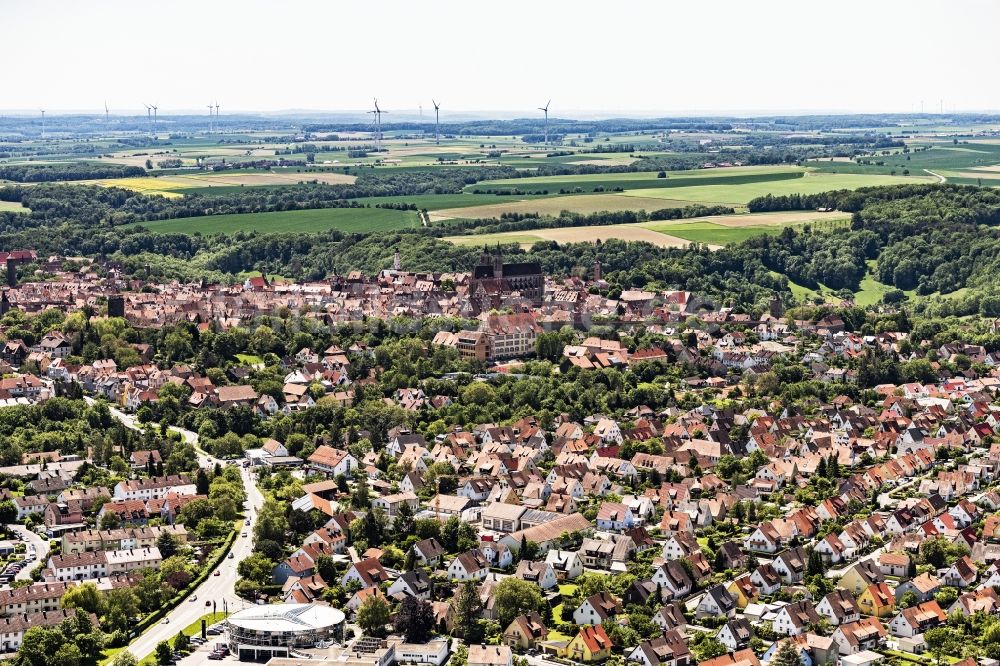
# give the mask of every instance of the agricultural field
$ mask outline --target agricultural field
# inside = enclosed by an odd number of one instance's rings
[[[452,219],[479,219],[498,218],[505,213],[535,214],[541,216],[557,216],[564,210],[576,213],[587,214],[605,211],[623,211],[654,210],[688,206],[689,202],[638,196],[626,196],[622,193],[604,193],[561,196],[537,197],[523,199],[508,197],[491,197],[497,203],[437,210],[430,213],[431,222],[440,222]]]
[[[292,171],[271,171],[269,172],[231,172],[184,174],[116,179],[104,179],[89,181],[74,181],[79,184],[95,184],[107,187],[120,187],[147,194],[157,194],[169,197],[177,197],[185,194],[210,192],[212,188],[222,188],[226,191],[241,187],[290,185],[312,180],[332,184],[350,184],[356,180],[356,176],[342,173],[324,172],[301,173]]]
[[[726,183],[694,185],[679,188],[625,191],[624,196],[657,197],[661,196],[675,201],[680,200],[694,203],[742,206],[754,198],[766,195],[814,194],[839,189],[857,189],[863,187],[911,183],[932,183],[938,180],[930,175],[909,177],[873,174],[842,174],[807,172],[800,178],[791,179],[785,178],[749,183]]]
[[[714,249],[761,234],[777,234],[786,226],[801,226],[811,223],[828,226],[846,224],[851,216],[839,212],[826,214],[806,211],[718,216],[633,224],[582,226],[487,234],[472,234],[445,238],[456,244],[467,245],[516,243],[528,248],[536,242],[548,240],[563,243],[616,239],[646,241],[662,247],[682,247],[692,243],[702,243]]]
[[[823,173],[852,174],[902,174],[906,169],[913,175],[932,173],[940,175],[948,181],[963,184],[975,184],[976,175],[969,176],[968,172],[977,173],[981,171],[988,173],[1000,164],[1000,144],[992,139],[974,139],[957,142],[940,139],[918,139],[907,142],[911,152],[904,153],[900,150],[893,150],[890,155],[869,156],[862,159],[872,162],[882,161],[883,165],[823,160],[809,161],[810,166]],[[984,181],[984,185],[993,185]]]
[[[242,231],[264,233],[316,233],[335,229],[348,233],[380,231],[393,231],[402,229],[417,228],[420,224],[418,214],[414,211],[405,211],[377,208],[328,208],[277,212],[236,214],[173,219],[142,223],[145,228],[158,233],[212,234],[221,233],[234,233]]]

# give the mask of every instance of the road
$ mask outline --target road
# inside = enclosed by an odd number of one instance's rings
[[[217,461],[200,448],[198,436],[195,432],[175,426],[170,426],[169,430],[181,435],[184,441],[194,446],[201,467],[212,467]],[[138,423],[135,416],[124,412],[114,407],[109,404],[109,410],[112,416],[128,428],[141,432],[143,431],[144,425]],[[84,401],[89,405],[94,405],[97,401],[90,397],[85,396]],[[156,424],[149,424],[155,427]]]
[[[218,567],[219,575],[211,575],[184,601],[165,616],[167,621],[154,625],[130,643],[128,650],[139,660],[153,653],[158,642],[172,639],[180,631],[207,613],[227,609],[231,612],[247,607],[249,603],[235,595],[235,587],[238,577],[237,564],[253,552],[252,532],[264,500],[263,496],[257,487],[251,470],[240,468],[247,497],[247,514],[250,524],[243,527],[231,549],[232,558],[226,557]],[[200,448],[197,433],[180,428],[170,427],[175,432],[180,433],[184,440],[194,446],[201,466],[209,467],[218,462]],[[127,427],[141,431],[142,427],[133,416],[111,407],[109,412]],[[206,602],[215,602],[215,608],[205,606]],[[84,398],[90,404],[95,404],[92,398]]]
[[[231,612],[247,607],[249,603],[236,596],[234,588],[238,578],[237,563],[252,553],[252,531],[263,502],[263,496],[256,486],[250,470],[242,469],[244,485],[247,491],[250,525],[243,528],[247,536],[238,536],[232,548],[233,559],[225,558],[219,567],[220,575],[211,575],[194,592],[188,601],[184,601],[167,615],[168,624],[156,624],[130,644],[129,651],[140,660],[154,652],[157,642],[171,639],[182,629],[214,609],[205,605],[207,601],[216,603],[215,610],[221,612],[226,607]],[[196,601],[189,601],[193,597],[197,597]]]
[[[23,568],[15,577],[16,580],[31,580],[31,572],[39,562],[44,562],[48,560],[49,544],[49,540],[19,524],[7,525],[8,529],[16,533],[20,536],[27,536],[27,544],[33,545],[35,549],[36,559]]]

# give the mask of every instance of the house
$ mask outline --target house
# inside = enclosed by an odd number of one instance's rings
[[[387,591],[387,595],[391,597],[398,594],[414,597],[423,600],[428,600],[431,598],[432,586],[431,580],[429,575],[422,571],[409,571],[404,573],[394,581]]]
[[[826,595],[816,606],[816,612],[827,619],[831,625],[835,626],[860,620],[860,609],[855,599],[847,590],[838,589]]]
[[[599,624],[621,612],[621,606],[617,599],[607,591],[601,591],[590,596],[573,612],[573,622],[578,625],[592,625]]]
[[[831,637],[838,644],[840,655],[844,656],[857,654],[863,651],[876,650],[883,644],[888,635],[880,620],[875,617],[867,617],[854,622],[841,625],[834,631]]]
[[[747,646],[753,633],[751,623],[744,617],[739,617],[730,620],[725,624],[719,632],[716,637],[731,653]]]
[[[943,577],[944,584],[954,587],[963,588],[968,587],[974,584],[978,577],[978,571],[975,564],[968,555],[963,555],[954,562],[945,573]]]
[[[930,600],[941,588],[941,581],[925,572],[908,581],[902,583],[895,588],[895,597],[898,601],[902,596],[911,591],[915,594],[918,601],[922,602]]]
[[[503,635],[504,643],[510,647],[523,650],[534,649],[540,641],[546,640],[548,632],[540,615],[535,611],[516,617],[506,629]]]
[[[692,590],[694,583],[688,575],[686,570],[679,560],[671,560],[664,563],[653,572],[652,580],[665,594],[675,599],[679,599],[688,595]]]
[[[774,560],[772,564],[774,570],[778,572],[785,584],[790,585],[802,581],[806,569],[808,557],[803,547],[799,547],[788,549],[779,554]]]
[[[557,550],[550,550],[546,555],[546,563],[552,566],[559,581],[572,581],[584,573],[584,564],[578,552]]]
[[[796,636],[819,624],[821,617],[816,611],[811,601],[807,600],[802,600],[789,603],[778,611],[773,622],[774,631],[779,635]]]
[[[757,567],[750,575],[750,580],[760,593],[764,595],[771,595],[776,593],[781,588],[782,584],[781,577],[775,569],[770,563],[765,563]]]
[[[696,611],[696,617],[717,616],[733,617],[737,608],[735,599],[722,584],[717,584],[707,589],[699,602]]]
[[[752,649],[748,648],[736,652],[727,654],[700,662],[699,666],[761,666],[759,659]]]
[[[420,502],[418,497],[413,492],[402,492],[376,498],[371,501],[371,505],[373,509],[381,509],[388,518],[390,527],[396,516],[400,513],[401,506],[405,504],[409,507],[411,516],[416,513]]]
[[[597,528],[601,530],[612,531],[622,531],[636,526],[639,522],[633,514],[630,508],[623,503],[609,502],[603,502],[599,509],[596,520]]]
[[[887,617],[892,614],[895,606],[895,598],[891,589],[885,582],[870,584],[857,598],[857,604],[862,613],[879,618]]]
[[[340,586],[345,586],[352,581],[356,581],[360,583],[362,588],[377,587],[382,583],[390,579],[378,559],[374,558],[367,558],[357,562],[353,562],[341,579]]]
[[[890,622],[890,630],[893,636],[911,638],[929,629],[937,626],[947,619],[944,612],[935,599],[903,610]]]
[[[612,643],[603,626],[598,624],[591,626],[581,626],[579,632],[568,644],[564,654],[565,658],[580,662],[587,663],[606,660],[611,654]]]
[[[480,549],[474,549],[458,555],[451,563],[448,568],[448,572],[449,578],[460,581],[471,580],[481,580],[486,577],[489,572],[489,563]]]
[[[468,646],[468,657],[467,666],[512,666],[512,655],[511,648],[506,645],[493,646],[491,645],[477,645],[473,644]]]
[[[879,569],[883,575],[902,578],[908,575],[910,563],[910,557],[906,553],[900,552],[887,551],[882,553],[879,557]]]
[[[426,567],[435,568],[440,565],[446,552],[443,546],[433,536],[416,543],[412,546],[417,563]]]
[[[521,560],[518,564],[517,568],[514,574],[515,577],[538,585],[541,589],[546,590],[553,588],[558,584],[558,580],[552,566],[544,562],[535,562],[527,560]]]
[[[675,628],[683,632],[687,625],[687,621],[683,613],[683,607],[681,602],[673,602],[665,605],[653,615],[653,621],[665,632]]]
[[[529,507],[513,504],[509,504],[502,502],[494,502],[484,509],[482,515],[482,529],[506,533],[516,532],[521,529],[521,518]]]
[[[667,631],[661,636],[643,641],[626,656],[628,661],[640,663],[644,666],[688,666],[693,663],[692,656],[688,648],[686,639],[677,629]]]
[[[873,583],[879,583],[884,581],[884,577],[876,564],[871,560],[862,560],[849,568],[840,579],[838,586],[852,592],[853,594],[858,595],[866,588]]]
[[[343,475],[348,478],[352,477],[354,470],[358,469],[359,463],[349,452],[321,444],[307,459],[310,468],[318,472],[331,476]]]

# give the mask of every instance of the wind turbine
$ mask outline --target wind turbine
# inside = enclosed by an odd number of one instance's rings
[[[211,135],[214,131],[214,125],[213,106],[214,105],[210,104],[206,106],[209,110],[210,116],[210,125],[209,132]]]
[[[158,106],[154,104],[155,105],[151,105],[153,113],[153,131],[155,136],[157,121],[157,116]]]
[[[217,100],[216,99],[215,106],[215,111],[216,119],[218,119],[220,106]]]
[[[105,112],[105,124],[107,125],[109,122],[109,110],[106,100],[104,104]]]
[[[39,109],[41,116],[41,137],[44,141],[45,135],[45,109]]]
[[[544,126],[544,142],[546,146],[549,144],[548,131],[548,111],[551,101],[550,99],[544,107],[538,107],[538,109],[543,111],[545,115]]]
[[[153,133],[152,122],[152,106],[148,104],[144,104],[147,110],[147,118],[148,130],[151,138]]]
[[[435,112],[435,144],[439,146],[439,112],[440,104],[432,99],[433,104]]]
[[[370,113],[374,114],[375,124],[375,148],[376,152],[380,152],[382,134],[381,129],[381,115],[389,112],[382,111],[378,105],[377,98],[374,101],[374,110],[369,112]]]

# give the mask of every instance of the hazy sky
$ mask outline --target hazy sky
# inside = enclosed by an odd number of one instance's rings
[[[443,102],[443,111],[500,110],[531,113],[551,97],[554,116],[584,110],[599,112],[790,111],[840,110],[893,111],[937,110],[942,98],[946,110],[1000,110],[1000,89],[994,69],[999,56],[1000,3],[995,0],[843,0],[820,2],[805,0],[658,0],[645,2],[594,0],[500,0],[494,3],[471,0],[196,0],[0,0],[4,81],[0,94],[0,109],[102,109],[105,98],[114,113],[140,112],[143,102],[158,103],[161,111],[200,110],[217,98],[225,111],[302,109],[349,110],[365,109],[376,95],[387,109],[429,109],[431,96]]]

